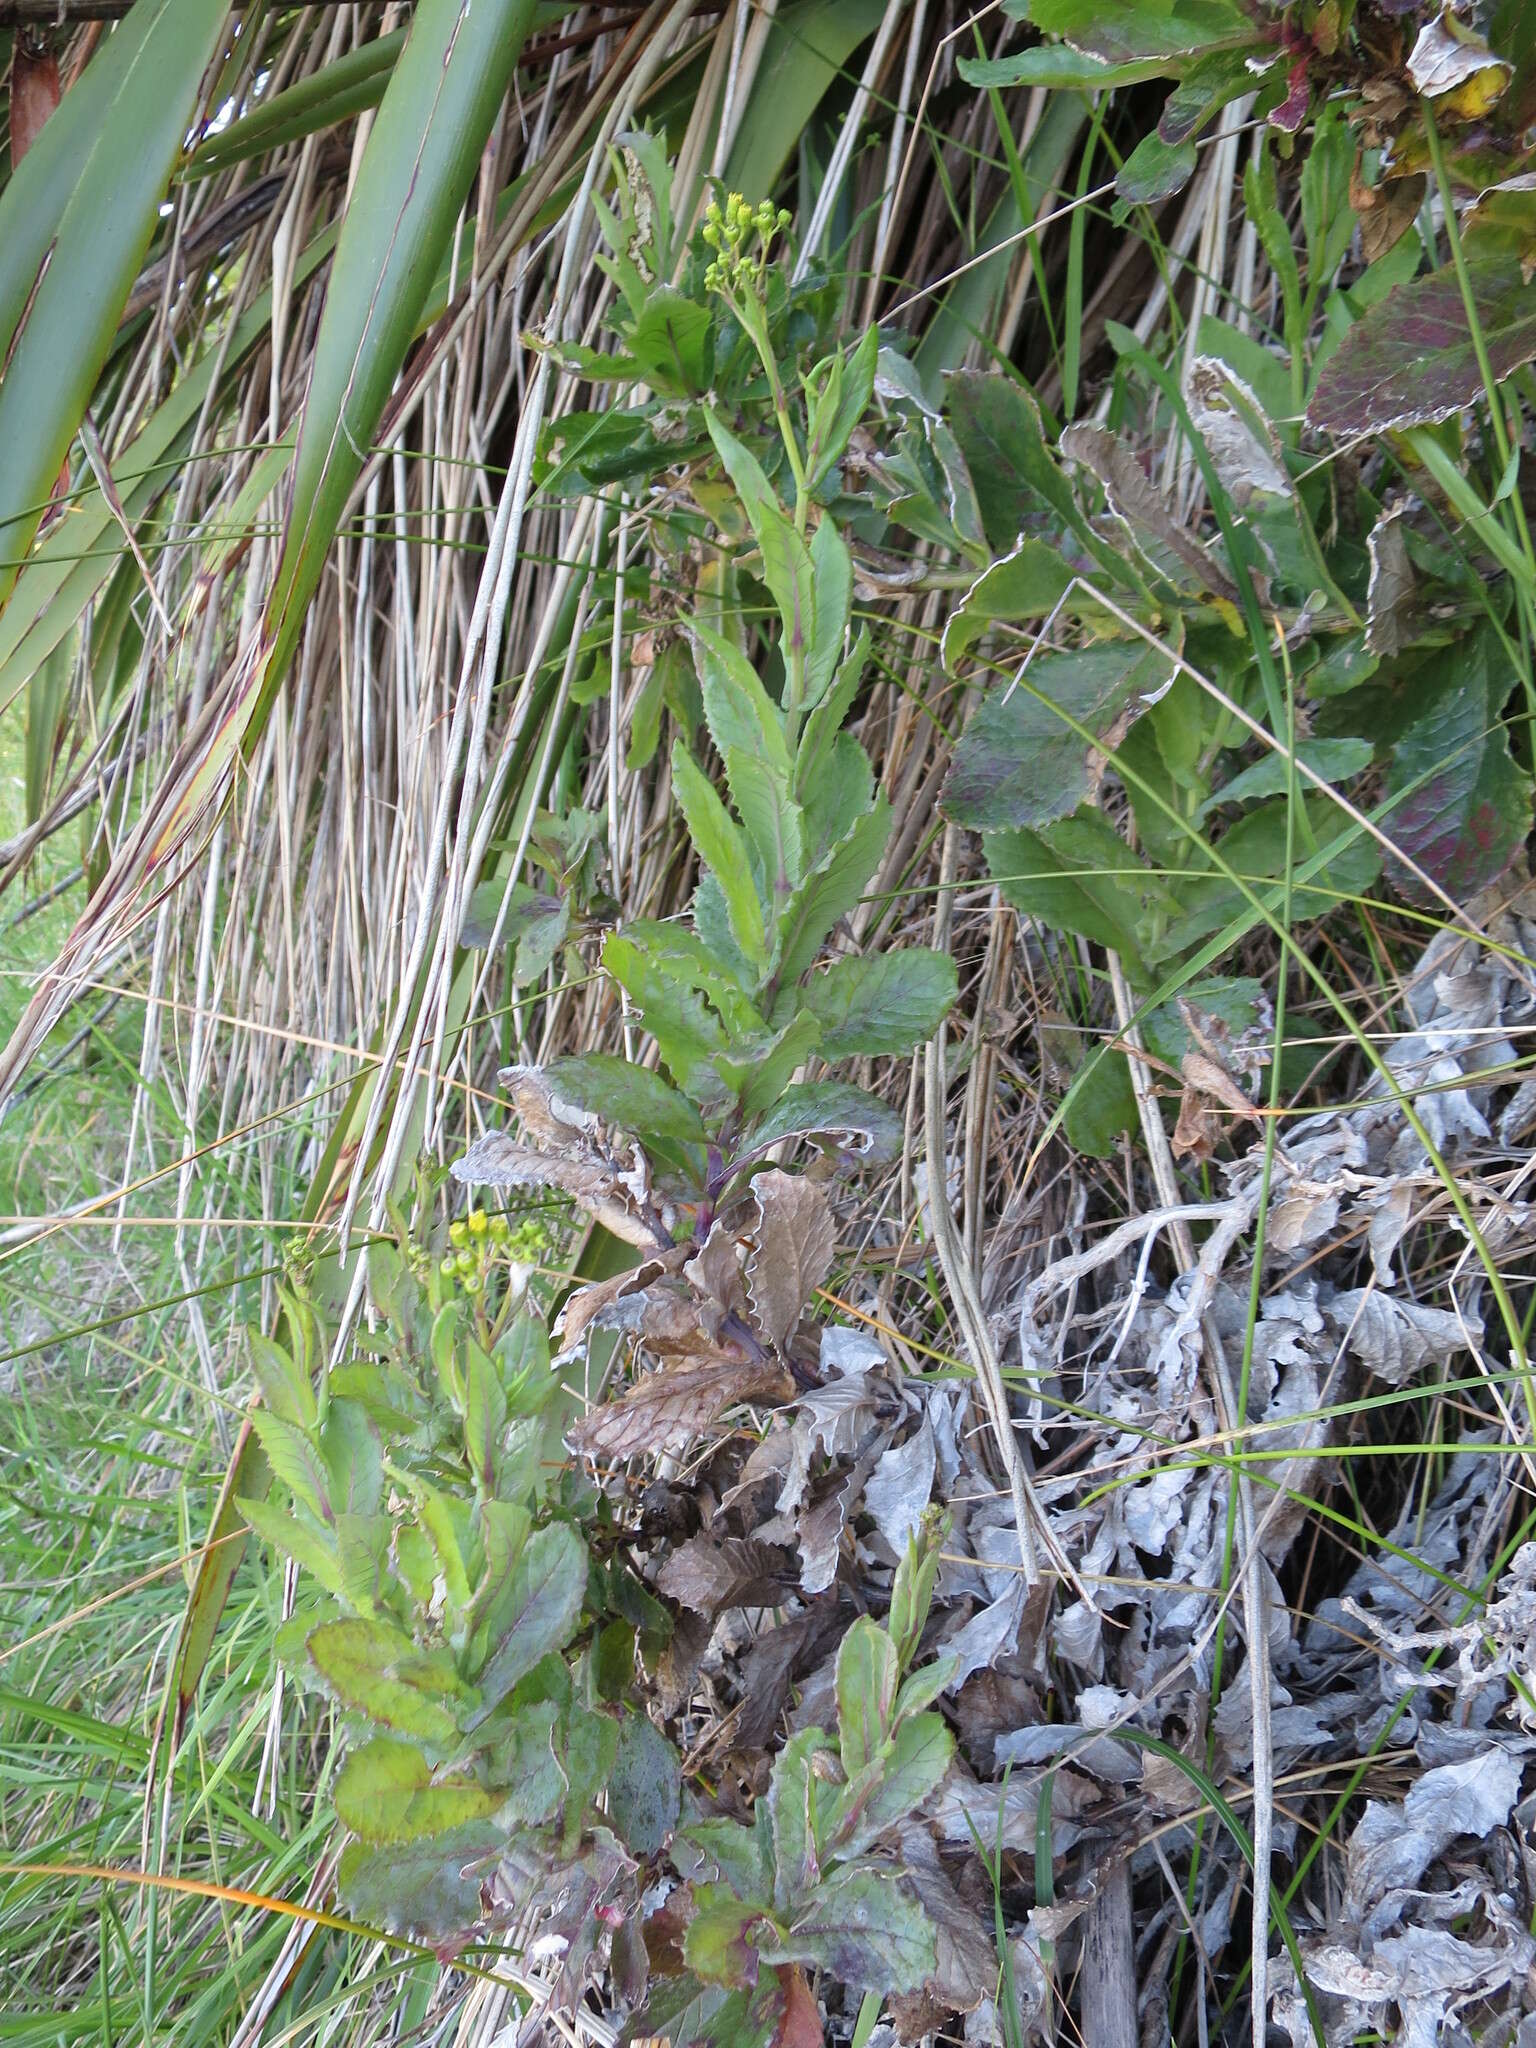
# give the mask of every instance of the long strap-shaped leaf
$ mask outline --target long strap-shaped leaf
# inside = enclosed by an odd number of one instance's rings
[[[533,19],[534,0],[421,0],[375,121],[339,238],[299,433],[283,549],[255,643],[241,652],[184,743],[61,953],[56,970],[32,998],[0,1060],[1,1102],[84,978],[127,930],[145,884],[181,865],[244,747],[254,741],[298,636],[336,527],[364,461]],[[192,0],[163,0],[167,8],[192,4]]]
[[[159,209],[194,115],[199,88],[224,28],[227,0],[138,0],[138,5],[50,118],[0,202],[0,344],[12,347],[0,391],[0,604],[9,595],[114,339],[126,300],[158,221]]]
[[[160,867],[179,850],[269,706],[295,644],[334,534],[417,326],[419,315],[533,19],[534,0],[421,0],[375,121],[344,220],[317,340],[295,457],[284,542],[258,640],[231,693],[224,716],[161,815],[144,850],[151,868]]]

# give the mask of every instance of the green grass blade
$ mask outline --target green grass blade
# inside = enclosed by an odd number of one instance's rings
[[[0,446],[7,452],[0,473],[0,602],[8,597],[114,340],[123,308],[159,220],[159,209],[197,106],[199,88],[223,32],[225,0],[141,0],[131,19],[112,37],[129,39],[115,93],[101,106],[99,92],[85,102],[91,142],[49,242],[50,258],[13,340],[13,351],[0,388]],[[31,161],[25,159],[15,185],[27,184]],[[9,223],[0,219],[0,247]],[[45,146],[48,123],[33,160]],[[57,166],[66,175],[68,155]]]

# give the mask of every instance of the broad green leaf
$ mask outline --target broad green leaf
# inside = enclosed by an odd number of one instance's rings
[[[864,957],[844,957],[813,978],[797,997],[821,1023],[820,1055],[829,1062],[850,1057],[903,1056],[930,1038],[954,1002],[957,991],[956,967],[949,955],[913,948],[888,950]]]
[[[378,1847],[353,1842],[342,1855],[336,1879],[348,1912],[368,1925],[434,1943],[448,1943],[469,1936],[481,1918],[481,1884],[490,1880],[505,1843],[504,1833],[491,1821],[476,1821],[439,1835]]]
[[[843,456],[853,432],[868,408],[873,392],[879,347],[879,328],[869,327],[847,358],[837,355],[825,366],[826,377],[819,385],[814,371],[807,385],[820,395],[809,404],[806,473],[807,488],[814,491]]]
[[[585,1547],[574,1529],[556,1522],[536,1531],[524,1546],[503,1597],[496,1604],[492,1628],[497,1639],[478,1681],[483,1701],[465,1724],[471,1730],[480,1724],[517,1682],[549,1652],[563,1648],[576,1628],[586,1588],[587,1566]]]
[[[293,469],[289,515],[266,615],[270,649],[265,688],[274,687],[294,645],[336,528],[413,335],[534,16],[534,0],[420,0],[374,120],[342,226],[314,351]]]
[[[739,1161],[760,1156],[785,1137],[802,1137],[852,1152],[866,1163],[879,1163],[899,1154],[904,1128],[902,1117],[876,1097],[842,1082],[802,1082],[786,1090],[773,1111],[751,1131],[749,1144],[738,1156]]]
[[[752,872],[745,836],[728,814],[718,794],[679,740],[674,745],[672,758],[674,789],[695,849],[723,892],[732,935],[745,958],[760,969],[768,964],[769,946],[762,904]]]
[[[1115,1156],[1120,1138],[1137,1125],[1138,1112],[1127,1060],[1121,1052],[1094,1047],[1085,1060],[1079,1078],[1074,1081],[1066,1101],[1063,1125],[1072,1147],[1093,1157],[1107,1158]]]
[[[678,1822],[681,1799],[679,1756],[673,1744],[642,1712],[626,1712],[618,1730],[617,1752],[608,1777],[608,1812],[612,1825],[633,1853],[646,1860],[658,1854]]]
[[[1039,834],[1025,830],[987,833],[985,840],[988,867],[1007,901],[1022,913],[1039,919],[1044,929],[1070,932],[1118,950],[1135,980],[1147,979],[1140,960],[1142,919],[1164,891],[1102,813],[1087,806]]]
[[[838,669],[830,687],[806,719],[796,753],[794,768],[796,794],[803,803],[809,803],[824,764],[831,756],[835,740],[845,736],[840,731],[861,685],[870,654],[870,637],[867,627],[861,627],[848,653]]]
[[[567,1855],[574,1853],[589,1816],[605,1787],[617,1757],[618,1729],[613,1719],[574,1702],[555,1731],[560,1765],[565,1782],[563,1796],[564,1850]]]
[[[430,1765],[417,1747],[391,1738],[378,1737],[349,1753],[337,1778],[333,1797],[338,1816],[353,1833],[370,1844],[402,1844],[423,1836],[437,1835],[484,1818],[500,1804],[498,1794],[466,1778],[452,1777],[434,1782]]]
[[[376,1614],[390,1570],[389,1559],[395,1527],[387,1513],[340,1512],[335,1521],[339,1579],[338,1596],[346,1607],[366,1618]]]
[[[1325,856],[1314,880],[1294,883],[1291,904],[1293,922],[1309,921],[1326,915],[1344,902],[1367,891],[1380,873],[1381,856],[1376,843],[1357,830],[1331,802],[1320,798],[1304,802],[1305,820],[1297,819],[1292,841],[1294,864],[1299,870],[1315,846]],[[1276,799],[1259,805],[1237,821],[1217,843],[1224,861],[1253,888],[1277,883],[1284,872],[1288,839],[1286,800]],[[1249,909],[1247,898],[1221,875],[1184,877],[1177,888],[1184,915],[1146,952],[1154,964],[1179,956],[1201,939]],[[1394,827],[1390,815],[1385,822],[1389,835]]]
[[[1356,436],[1433,423],[1465,411],[1485,395],[1482,375],[1455,268],[1448,264],[1426,276],[1397,286],[1359,320],[1326,362],[1308,402],[1307,419],[1316,428],[1342,436]],[[1536,298],[1515,255],[1499,255],[1468,262],[1472,300],[1492,376],[1500,382],[1536,356]]]
[[[383,1494],[382,1446],[378,1429],[363,1406],[349,1398],[331,1398],[317,1437],[317,1448],[327,1476],[328,1499],[337,1514],[370,1516],[379,1509]]]
[[[788,1911],[818,1879],[820,1871],[818,1802],[824,1787],[829,1801],[833,1790],[819,1772],[821,1759],[830,1755],[831,1746],[823,1729],[812,1727],[792,1734],[774,1762],[767,1797],[774,1857],[774,1902],[779,1911]]]
[[[1115,187],[1118,197],[1131,204],[1153,205],[1182,190],[1193,174],[1197,161],[1197,151],[1193,142],[1168,143],[1156,130],[1145,137],[1125,160],[1116,176]]]
[[[762,1903],[743,1902],[723,1885],[698,1885],[693,1892],[695,1910],[684,1937],[684,1960],[693,1975],[704,1983],[744,1988],[755,1983],[757,1977],[756,1930],[766,1917]]]
[[[1180,82],[1164,105],[1156,134],[1170,147],[1182,146],[1198,133],[1224,105],[1254,88],[1254,77],[1248,53],[1242,50],[1214,51],[1185,68]]]
[[[947,412],[975,485],[987,539],[998,554],[1012,549],[1022,534],[1052,515],[1119,584],[1136,588],[1136,579],[1117,552],[1092,529],[1045,436],[1037,402],[1019,379],[996,373],[959,372],[949,380]]]
[[[656,286],[628,334],[628,344],[643,381],[660,395],[678,398],[702,397],[708,389],[713,365],[711,346],[712,316],[709,308],[668,285]]]
[[[840,1869],[818,1885],[795,1911],[781,1939],[764,1938],[760,1948],[765,1962],[795,1962],[826,1969],[835,1981],[856,1991],[877,1990],[883,1995],[917,1989],[936,1967],[936,1937],[926,1914],[893,1873],[854,1864]]]
[[[890,804],[882,790],[873,809],[858,818],[793,893],[780,921],[782,945],[778,974],[781,986],[794,982],[812,965],[820,948],[839,920],[859,903],[884,854],[890,837]]]
[[[723,1090],[710,1061],[729,1044],[719,1018],[645,938],[636,938],[634,926],[610,935],[603,946],[603,966],[626,991],[646,1029],[656,1041],[662,1061],[691,1100],[711,1109],[723,1100]]]
[[[1173,6],[1150,0],[1029,0],[1028,17],[1044,34],[1060,34],[1075,48],[1117,65],[1151,57],[1179,59],[1220,47],[1238,47],[1259,41],[1254,24],[1233,0],[1174,0]]]
[[[594,1053],[559,1059],[543,1071],[558,1097],[636,1135],[687,1144],[705,1142],[705,1130],[693,1105],[657,1073],[611,1054]]]
[[[694,931],[679,923],[636,919],[608,938],[604,950],[604,966],[641,1002],[640,990],[627,979],[639,960],[651,963],[667,980],[706,997],[734,1034],[761,1027],[762,1021],[743,986]]]
[[[105,65],[102,79],[71,113],[74,93],[67,93],[0,203],[0,251],[16,236],[22,244],[20,262],[0,258],[0,359],[5,362],[0,394],[0,604],[9,596],[114,340],[123,307],[160,218],[159,208],[193,117],[200,85],[225,27],[226,0],[141,0],[85,75]],[[22,218],[29,206],[51,213],[50,185],[74,173],[68,197],[37,249],[39,220]]]
[[[556,1814],[565,1795],[565,1782],[556,1753],[556,1726],[561,1709],[554,1701],[538,1701],[522,1706],[505,1726],[498,1725],[495,1745],[486,1756],[485,1767],[498,1786],[498,1819],[505,1825],[538,1826]]]
[[[806,663],[803,709],[813,707],[821,700],[832,682],[844,653],[852,603],[852,563],[850,553],[834,520],[823,517],[810,542],[814,604],[814,627]]]
[[[1212,811],[1227,803],[1246,803],[1288,790],[1292,771],[1288,756],[1282,751],[1267,751],[1263,759],[1242,771],[1206,799],[1196,817],[1201,823]],[[1371,763],[1375,750],[1372,742],[1361,739],[1343,738],[1299,741],[1295,758],[1331,783],[1342,786]],[[1315,786],[1298,774],[1296,780],[1299,793],[1306,795]]]
[[[1018,84],[1055,89],[1105,90],[1167,74],[1164,59],[1156,57],[1113,64],[1063,44],[1039,44],[992,60],[961,56],[957,66],[964,81],[978,88],[1002,88]]]
[[[1072,812],[1090,793],[1090,753],[1094,743],[1116,729],[1122,731],[1148,708],[1148,700],[1168,683],[1172,669],[1167,658],[1138,639],[1043,654],[1016,681],[990,695],[970,722],[957,747],[944,794],[944,808],[957,823],[984,830],[1015,826],[1037,829]]]
[[[891,1637],[868,1616],[861,1616],[848,1628],[837,1655],[835,1675],[840,1752],[844,1771],[849,1780],[865,1768],[882,1748],[890,1731],[900,1673],[898,1654]]]
[[[834,851],[856,825],[876,807],[875,781],[869,757],[851,733],[838,731],[814,774],[797,775],[797,793],[804,808],[807,867],[811,872],[825,867]],[[819,706],[813,721],[821,714]]]
[[[863,1765],[851,1773],[829,1828],[828,1843],[840,1859],[859,1854],[894,1827],[914,1816],[948,1773],[955,1751],[954,1739],[938,1713],[924,1712],[908,1715],[888,1738],[881,1740]]]
[[[770,1888],[770,1874],[765,1863],[761,1827],[747,1827],[729,1819],[717,1817],[691,1821],[680,1830],[673,1853],[678,1870],[692,1883],[724,1881],[740,1899],[766,1899]]]
[[[1040,620],[1051,614],[1069,590],[1074,574],[1058,549],[1039,539],[1022,541],[980,575],[948,618],[942,637],[942,657],[945,668],[953,672],[968,651],[995,621]]]
[[[718,1055],[715,1065],[721,1076],[739,1100],[743,1116],[750,1120],[774,1107],[794,1071],[819,1047],[820,1031],[816,1018],[807,1010],[792,1010],[789,1019],[779,1030],[766,1032],[733,1049],[733,1056]]]
[[[398,1630],[381,1622],[351,1618],[325,1624],[311,1633],[308,1644],[310,1661],[336,1699],[344,1706],[401,1735],[413,1737],[439,1748],[453,1743],[457,1732],[455,1719],[440,1697],[396,1673],[406,1671],[425,1677],[420,1656],[411,1640]]]
[[[507,1421],[507,1397],[493,1359],[477,1343],[467,1346],[464,1370],[465,1403],[463,1423],[466,1456],[477,1487],[489,1495],[496,1487],[498,1463]]]

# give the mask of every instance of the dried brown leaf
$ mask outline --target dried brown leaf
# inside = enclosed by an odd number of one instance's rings
[[[1103,484],[1111,509],[1129,524],[1140,527],[1169,550],[1186,566],[1199,584],[1218,597],[1236,602],[1238,589],[1205,547],[1178,522],[1164,497],[1147,476],[1132,450],[1106,429],[1080,422],[1067,428],[1059,442],[1064,455],[1088,468]]]
[[[677,1548],[667,1560],[657,1579],[657,1589],[667,1598],[685,1609],[711,1616],[725,1608],[737,1606],[768,1607],[781,1604],[795,1577],[785,1551],[749,1538],[717,1538],[701,1533]]]
[[[643,1376],[620,1401],[593,1409],[568,1431],[568,1443],[579,1455],[619,1459],[682,1450],[713,1424],[726,1409],[743,1402],[781,1402],[794,1394],[793,1378],[776,1361],[718,1353],[711,1359],[666,1367]]]
[[[746,1282],[755,1321],[769,1343],[782,1352],[798,1325],[802,1309],[830,1272],[836,1241],[836,1229],[825,1190],[809,1180],[771,1168],[755,1178],[751,1189],[757,1212],[751,1227],[752,1247],[746,1263]]]

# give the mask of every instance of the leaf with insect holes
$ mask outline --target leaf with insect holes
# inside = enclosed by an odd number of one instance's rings
[[[903,1056],[928,1040],[950,1010],[957,993],[957,971],[949,955],[918,948],[902,948],[862,957],[850,956],[835,961],[796,995],[820,1022],[819,1056],[828,1061],[854,1057]]]
[[[797,1962],[827,1969],[835,1980],[856,1991],[875,1990],[885,1994],[916,1990],[936,1967],[936,1943],[933,1929],[921,1907],[893,1872],[855,1864],[843,1867],[816,1886],[792,1916],[782,1938],[765,1939],[760,1950],[765,1962]]]
[[[1306,408],[1311,426],[1341,436],[1365,435],[1433,423],[1463,412],[1485,396],[1482,372],[1455,268],[1448,266],[1395,287],[1353,326],[1325,364]],[[1525,280],[1518,257],[1511,254],[1468,260],[1467,269],[1471,297],[1492,377],[1499,383],[1536,356],[1536,294]]]
[[[486,1617],[494,1643],[478,1681],[482,1703],[465,1720],[471,1732],[491,1714],[510,1690],[550,1652],[563,1648],[577,1627],[587,1586],[587,1551],[578,1533],[566,1524],[553,1523],[535,1531],[523,1547],[506,1588],[492,1604]]]
[[[988,696],[957,744],[943,799],[944,809],[956,823],[984,830],[1014,826],[1037,829],[1073,812],[1093,790],[1089,759],[1101,743],[1106,748],[1135,721],[1172,678],[1170,660],[1138,639],[1040,655],[1018,682]]]
[[[336,1781],[334,1801],[339,1818],[355,1834],[371,1844],[404,1843],[425,1835],[435,1835],[486,1817],[500,1804],[500,1794],[461,1776],[434,1781],[429,1764],[416,1746],[381,1736],[349,1752]]]
[[[309,1661],[339,1703],[399,1734],[414,1737],[439,1748],[455,1741],[458,1723],[444,1700],[447,1689],[407,1635],[384,1622],[350,1618],[321,1624],[308,1638]]]
[[[616,1460],[684,1449],[709,1429],[726,1410],[741,1403],[780,1403],[794,1396],[794,1378],[773,1359],[752,1360],[740,1355],[701,1362],[686,1362],[644,1374],[623,1399],[593,1409],[567,1432],[567,1441],[579,1455]]]
[[[797,1137],[834,1146],[874,1165],[898,1155],[904,1132],[904,1120],[886,1104],[865,1091],[840,1082],[799,1083],[785,1091],[775,1109],[751,1131],[749,1141],[737,1155],[736,1164],[760,1157],[783,1139]]]
[[[798,1325],[803,1308],[831,1270],[836,1243],[836,1227],[825,1190],[815,1182],[770,1168],[753,1179],[750,1192],[757,1214],[746,1230],[752,1244],[746,1262],[746,1282],[755,1322],[772,1347],[783,1352]]]
[[[490,1881],[506,1839],[495,1823],[480,1820],[437,1835],[378,1848],[353,1842],[343,1854],[337,1872],[338,1887],[348,1911],[365,1924],[426,1941],[442,1942],[468,1936],[481,1919],[481,1884]]]

